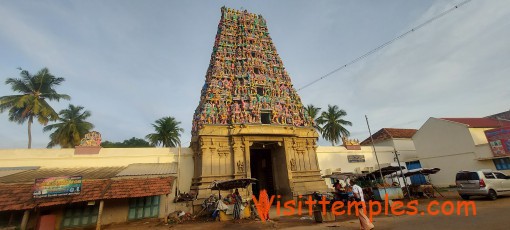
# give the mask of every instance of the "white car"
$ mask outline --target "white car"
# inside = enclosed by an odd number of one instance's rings
[[[458,190],[459,195],[466,200],[473,196],[485,196],[493,200],[497,199],[498,195],[503,195],[510,194],[510,177],[500,172],[488,170],[479,170],[477,171],[461,171],[456,174],[456,183]]]

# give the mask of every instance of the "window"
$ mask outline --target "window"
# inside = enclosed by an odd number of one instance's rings
[[[271,117],[270,112],[262,112],[261,115],[261,123],[264,124],[270,124],[271,122]]]
[[[497,159],[493,159],[493,161],[497,170],[506,170],[510,169],[510,158],[499,158]]]
[[[505,174],[497,172],[494,172],[495,175],[497,179],[507,179],[507,176]]]
[[[66,208],[62,222],[62,226],[67,228],[68,227],[80,227],[94,225],[96,224],[99,209],[99,205],[87,205],[81,204],[83,205],[72,205]]]
[[[128,220],[148,218],[154,217],[158,217],[159,211],[159,207],[160,197],[158,196],[152,196],[148,197],[143,197],[130,199],[129,204]]]
[[[483,173],[485,176],[485,178],[490,179],[495,179],[495,176],[490,172],[485,172]]]
[[[468,180],[479,180],[479,176],[478,176],[477,172],[459,172],[458,174],[457,172],[456,179],[457,181]]]
[[[14,229],[19,229],[21,221],[22,221],[23,213],[23,211],[10,211],[6,212],[0,212],[0,229],[3,229],[2,227],[14,226],[18,227]],[[10,228],[5,228],[5,229],[9,229]]]

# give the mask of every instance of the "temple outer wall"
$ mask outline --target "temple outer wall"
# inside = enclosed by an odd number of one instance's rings
[[[178,162],[178,154],[179,148],[101,148],[98,154],[82,155],[75,155],[75,149],[0,149],[0,167],[17,167],[38,166],[42,168],[60,168],[105,167],[119,167],[137,163],[169,163]],[[179,188],[181,192],[189,192],[193,175],[193,168],[194,166],[191,148],[181,148],[180,166],[179,169]]]
[[[377,169],[377,161],[372,146],[360,146],[361,150],[349,150],[342,146],[319,146],[317,149],[317,154],[321,172],[324,176],[325,170],[330,169],[334,171],[338,171],[335,169],[341,169],[341,172],[354,172],[358,169],[364,171],[372,171]],[[376,148],[378,160],[380,164],[394,163],[395,161],[394,149],[391,147],[383,147],[377,146]],[[351,155],[364,156],[364,162],[348,162],[348,156]],[[401,164],[406,165],[402,160]]]

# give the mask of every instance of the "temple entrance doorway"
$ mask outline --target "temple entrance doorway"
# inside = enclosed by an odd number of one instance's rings
[[[258,198],[261,190],[265,189],[270,197],[273,195],[281,195],[283,199],[288,198],[292,199],[292,195],[289,182],[285,153],[284,148],[277,142],[255,142],[250,148],[250,161],[251,177],[258,180],[257,184],[252,185],[252,193]]]
[[[253,193],[257,198],[261,190],[264,189],[268,192],[269,195],[275,195],[275,190],[273,172],[272,168],[271,149],[250,149],[250,162],[251,174],[252,178],[256,178],[259,182],[253,185],[252,186]]]

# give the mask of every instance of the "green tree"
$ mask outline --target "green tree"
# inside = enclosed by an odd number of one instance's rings
[[[339,143],[341,137],[349,137],[350,133],[344,126],[352,126],[352,123],[343,119],[347,114],[345,110],[339,108],[335,104],[334,106],[328,105],[327,111],[323,111],[321,115],[317,120],[317,121],[321,127],[321,133],[323,138],[331,142],[333,146]]]
[[[101,146],[105,148],[128,148],[147,147],[154,147],[151,144],[143,139],[132,137],[131,139],[125,140],[122,142],[114,142],[106,141],[102,142]]]
[[[306,115],[310,117],[313,123],[313,125],[312,125],[316,130],[320,132],[321,131],[321,127],[319,126],[317,121],[319,113],[321,109],[321,108],[316,107],[312,104],[309,104],[304,108]]]
[[[161,145],[163,147],[176,147],[180,142],[180,133],[185,131],[179,127],[180,122],[176,121],[174,117],[164,117],[157,120],[152,125],[155,130],[155,133],[148,134],[146,137],[152,145],[157,146]]]
[[[46,102],[54,100],[58,101],[62,99],[71,100],[69,95],[57,93],[54,87],[60,85],[65,79],[60,77],[56,77],[51,74],[47,68],[43,68],[34,75],[30,74],[28,71],[20,69],[20,78],[8,78],[5,83],[11,86],[11,89],[15,92],[19,92],[19,95],[10,95],[0,97],[0,112],[9,111],[9,120],[22,124],[26,121],[28,121],[28,147],[30,150],[32,141],[31,128],[34,118],[37,119],[40,124],[45,125],[50,121],[54,121],[58,119],[58,113]]]
[[[82,111],[84,108],[81,106],[75,106],[70,104],[68,108],[60,111],[58,121],[59,123],[49,125],[44,127],[43,130],[45,132],[55,129],[55,131],[50,134],[50,141],[47,147],[50,148],[59,145],[63,148],[73,148],[78,145],[79,145],[81,140],[94,126],[92,123],[86,121],[92,114],[88,111]]]

